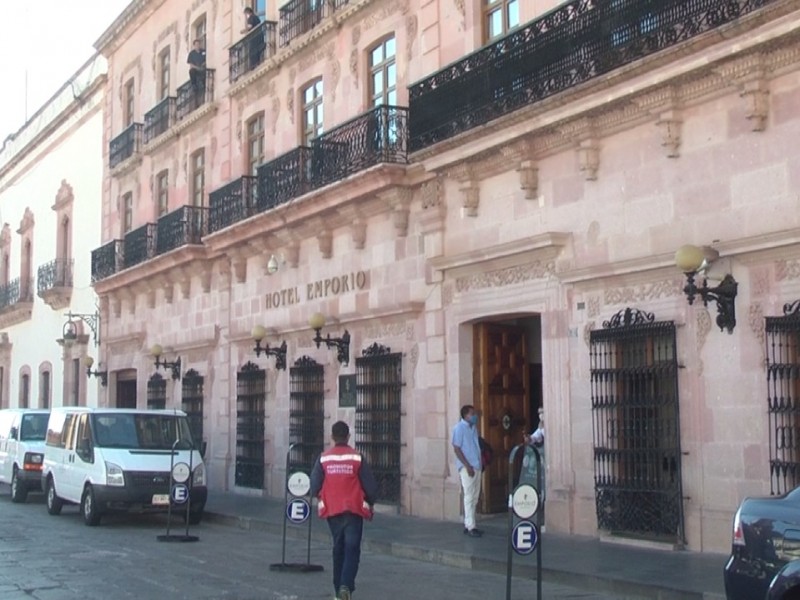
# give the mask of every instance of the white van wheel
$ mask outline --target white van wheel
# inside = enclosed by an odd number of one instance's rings
[[[46,491],[46,498],[47,510],[50,515],[59,515],[63,506],[63,502],[61,498],[58,497],[52,476],[47,478]]]
[[[99,524],[101,516],[100,512],[97,509],[93,489],[91,485],[87,485],[84,491],[81,503],[81,510],[86,526],[95,526]]]
[[[18,468],[15,466],[13,470],[11,484],[11,501],[15,503],[23,503],[27,500],[28,491],[24,484],[21,483],[18,476]]]

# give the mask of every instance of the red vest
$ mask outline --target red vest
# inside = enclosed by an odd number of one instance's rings
[[[359,476],[362,458],[354,449],[347,445],[337,445],[323,453],[320,458],[321,466],[324,472],[324,479],[319,496],[318,509],[320,518],[326,518],[349,512],[368,519],[372,519],[372,512],[366,500]]]

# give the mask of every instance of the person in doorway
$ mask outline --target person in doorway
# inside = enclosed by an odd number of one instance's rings
[[[524,443],[530,446],[535,447],[540,456],[542,468],[541,488],[539,491],[541,506],[540,510],[541,518],[540,524],[543,532],[545,524],[545,503],[546,489],[545,473],[544,469],[545,465],[545,450],[544,445],[545,435],[544,428],[543,409],[539,407],[538,411],[539,423],[537,429],[529,435],[524,435]],[[531,469],[530,482],[535,485],[537,480],[536,473],[535,459],[531,456],[527,458]],[[526,458],[528,453],[526,451]]]
[[[189,67],[189,73],[191,85],[196,99],[203,98],[205,89],[206,54],[200,39],[195,39],[193,43],[193,48],[189,53],[187,60]]]
[[[373,507],[378,491],[378,485],[368,464],[358,452],[349,445],[349,426],[341,420],[332,425],[332,439],[334,446],[322,454],[314,465],[311,476],[311,496],[318,498],[318,511],[321,518],[326,518],[331,532],[333,547],[333,583],[336,600],[350,600],[355,589],[355,581],[359,565],[364,518],[371,521],[373,514]]]
[[[475,514],[481,488],[481,454],[477,424],[478,417],[473,405],[464,405],[460,411],[461,419],[454,427],[452,433],[452,443],[456,459],[456,467],[459,474],[463,493],[464,523],[464,533],[472,537],[481,537],[484,533],[476,527]]]

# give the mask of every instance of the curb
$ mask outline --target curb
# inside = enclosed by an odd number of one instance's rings
[[[542,571],[543,580],[553,583],[616,596],[653,600],[724,600],[724,596],[689,590],[682,590],[655,585],[617,579],[595,574],[578,573],[544,567]],[[481,572],[505,575],[507,568],[505,557],[495,559],[481,558],[462,552],[437,549],[409,544],[371,540],[366,534],[361,544],[363,549],[373,553]],[[233,516],[206,510],[203,518],[210,522],[252,531],[259,531],[279,535],[283,534],[283,524],[250,517]],[[536,579],[536,568],[531,565],[514,564],[514,577]],[[327,530],[312,527],[311,536],[312,541],[325,544],[331,542]],[[287,527],[287,539],[307,539],[309,531],[305,528]]]

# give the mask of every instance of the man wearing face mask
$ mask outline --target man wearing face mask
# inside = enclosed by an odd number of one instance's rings
[[[461,419],[452,430],[452,443],[456,458],[456,466],[458,470],[463,491],[464,513],[464,534],[474,537],[481,537],[483,532],[476,528],[475,517],[476,508],[481,488],[481,456],[477,424],[478,418],[473,405],[466,405],[461,408]]]

